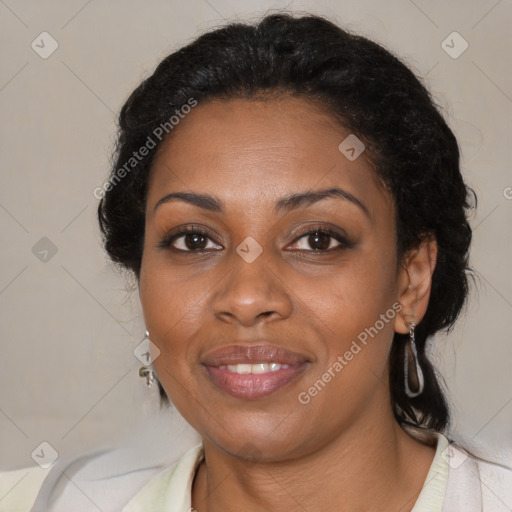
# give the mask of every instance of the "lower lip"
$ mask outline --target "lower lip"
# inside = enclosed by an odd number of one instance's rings
[[[308,363],[303,363],[292,367],[262,374],[240,374],[216,367],[206,367],[208,374],[215,385],[230,395],[239,398],[251,400],[262,398],[276,392],[297,378],[305,369]]]

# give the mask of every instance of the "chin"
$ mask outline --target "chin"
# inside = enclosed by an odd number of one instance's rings
[[[215,425],[215,432],[211,431],[212,423],[208,424],[208,431],[201,434],[206,444],[213,444],[219,449],[234,457],[254,462],[261,461],[275,461],[289,459],[303,451],[304,440],[298,436],[299,432],[304,434],[303,426],[288,423],[284,429],[283,417],[251,418],[248,414],[245,419],[239,419],[236,425],[228,421],[223,422],[225,429],[219,425]]]

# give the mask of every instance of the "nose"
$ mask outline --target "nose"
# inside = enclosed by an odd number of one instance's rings
[[[278,275],[277,270],[271,268],[270,262],[263,254],[251,263],[244,261],[238,254],[234,253],[230,271],[225,279],[221,281],[221,287],[217,289],[212,298],[213,311],[216,317],[227,323],[238,323],[245,326],[252,326],[260,322],[269,322],[289,317],[292,311],[293,303],[290,296],[290,292],[282,276]]]

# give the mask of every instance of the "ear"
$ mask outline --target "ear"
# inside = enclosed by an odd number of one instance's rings
[[[395,318],[395,323],[394,328],[397,333],[407,334],[409,330],[408,322],[420,323],[427,310],[431,291],[432,281],[432,276],[435,269],[438,251],[436,241],[434,235],[427,235],[417,249],[412,250],[404,256],[398,276],[397,281],[398,301],[403,308]]]

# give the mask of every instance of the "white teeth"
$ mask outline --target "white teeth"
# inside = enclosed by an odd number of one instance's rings
[[[250,374],[252,369],[252,365],[250,364],[238,364],[236,365],[236,369],[235,371],[240,374]]]
[[[290,365],[271,362],[271,363],[242,364],[230,365],[223,365],[219,366],[219,369],[224,370],[228,370],[229,372],[241,374],[262,374],[277,371],[281,369],[288,369]]]
[[[267,363],[259,363],[255,364],[251,364],[251,373],[255,374],[259,374],[266,373],[269,371],[269,364]]]

